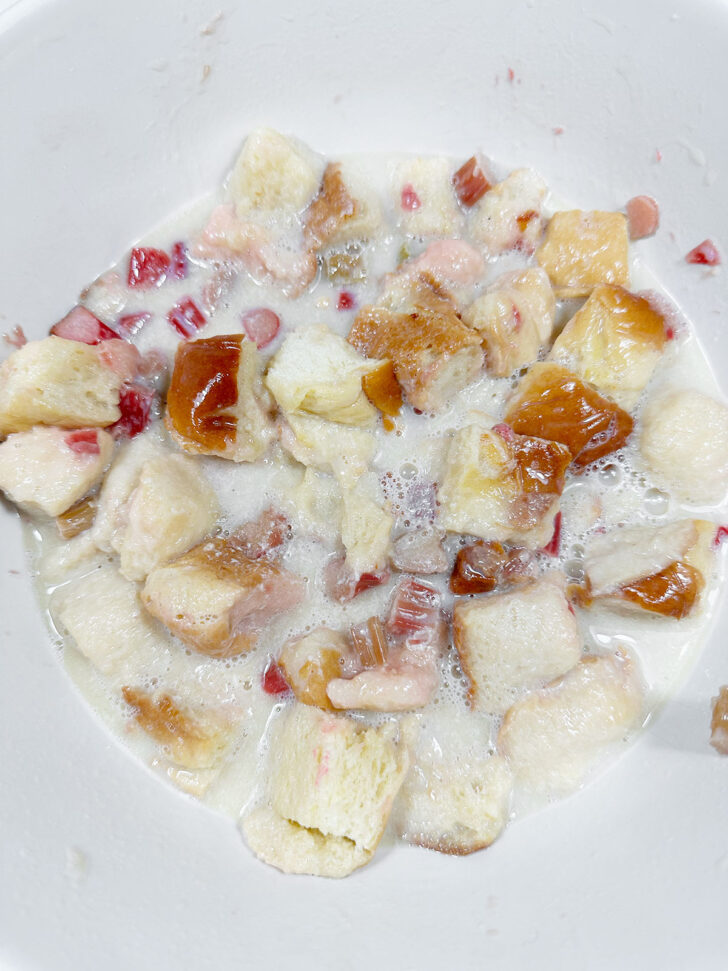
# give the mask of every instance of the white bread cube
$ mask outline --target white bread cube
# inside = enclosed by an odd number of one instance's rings
[[[336,481],[332,476],[323,474],[310,467],[304,470],[303,478],[288,493],[287,497],[291,505],[288,511],[300,529],[327,542],[333,543],[339,538],[342,513],[341,491]]]
[[[298,212],[304,208],[317,191],[321,178],[322,166],[311,153],[299,147],[291,140],[270,128],[261,128],[252,132],[246,140],[229,177],[228,189],[239,216],[243,217],[258,214],[268,214],[279,210]]]
[[[647,468],[666,489],[682,500],[700,505],[718,503],[724,499],[728,490],[728,409],[725,404],[696,390],[690,389],[663,393],[649,401],[641,416],[640,451]]]
[[[38,341],[29,342],[10,356],[0,367],[0,435],[26,430],[37,424],[54,425],[67,428],[96,427],[108,426],[120,418],[119,393],[124,377],[105,364],[99,350],[99,345],[90,345],[54,336]]]
[[[403,161],[396,167],[393,180],[393,201],[398,227],[402,232],[412,236],[452,236],[461,234],[464,226],[464,216],[458,205],[452,183],[453,170],[451,160],[443,157],[417,157]],[[420,202],[419,206],[411,210],[402,208],[402,191],[406,186],[411,186]]]
[[[551,337],[555,316],[555,297],[547,274],[540,267],[506,273],[493,283],[488,290],[464,311],[462,320],[481,335],[486,353],[486,367],[495,377],[506,377],[514,371],[535,361],[541,348]]]
[[[564,364],[626,410],[633,409],[647,384],[661,355],[667,339],[663,315],[651,307],[648,301],[618,286],[603,284],[596,287],[586,302],[567,324],[554,343],[549,358]]]
[[[284,646],[277,660],[282,671],[297,700],[303,704],[315,706],[325,710],[332,710],[333,706],[327,695],[327,686],[331,680],[341,677],[344,661],[351,654],[347,638],[342,634],[329,628],[321,627],[303,636],[288,641]]]
[[[281,429],[281,443],[298,462],[322,472],[334,474],[342,485],[353,486],[361,475],[365,473],[376,451],[376,442],[372,433],[365,429],[344,425],[314,416],[294,415],[290,414]]]
[[[310,857],[301,859],[301,842],[290,838],[287,826],[271,824],[271,814],[253,817],[252,825],[242,824],[252,850],[268,862],[286,872],[305,872],[317,875],[344,875],[371,858],[383,834],[395,798],[410,764],[410,737],[392,721],[376,727],[368,727],[347,717],[325,713],[316,708],[296,703],[284,716],[282,725],[270,748],[270,809],[278,818],[319,838],[303,841]],[[342,839],[348,841],[359,852],[342,855]],[[271,825],[283,837],[276,843],[271,838]]]
[[[539,263],[546,271],[560,298],[586,296],[599,284],[613,284],[625,287],[629,286],[628,241],[627,219],[621,213],[615,212],[570,210],[556,212],[549,221],[543,242],[535,255]]]
[[[527,253],[532,253],[542,232],[542,213],[547,187],[542,177],[532,169],[516,169],[503,180],[487,191],[471,210],[470,229],[472,236],[484,245],[489,256],[495,256],[517,247]]]
[[[376,572],[384,568],[387,562],[392,528],[394,521],[392,517],[371,494],[367,481],[361,478],[355,487],[343,489],[343,513],[341,523],[341,536],[346,552],[346,562],[356,577],[367,572]]]
[[[518,702],[507,712],[498,736],[498,750],[509,759],[518,784],[540,794],[564,795],[578,787],[602,751],[609,745],[621,741],[628,732],[640,726],[643,705],[643,692],[635,660],[624,651],[602,657],[587,656],[565,676]]]
[[[456,602],[453,621],[454,643],[464,672],[469,681],[469,697],[476,708],[496,714],[503,714],[520,694],[567,672],[578,662],[582,652],[582,643],[577,622],[564,593],[565,580],[561,574],[550,574],[512,592],[486,595]]]
[[[100,429],[93,429],[92,433],[96,438],[99,453],[74,451],[67,442],[68,430],[52,427],[37,426],[29,431],[11,434],[0,446],[0,488],[16,504],[30,512],[41,512],[51,516],[59,516],[75,504],[98,482],[111,459],[114,444],[111,435]]]
[[[324,325],[315,325],[297,329],[288,335],[270,363],[266,376],[266,383],[282,410],[287,413],[315,415],[344,424],[358,426],[371,426],[379,413],[366,397],[362,388],[362,377],[378,369],[379,363],[364,358],[345,340]]]

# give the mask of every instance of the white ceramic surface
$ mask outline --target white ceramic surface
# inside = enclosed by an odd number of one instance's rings
[[[294,132],[322,151],[397,149],[468,154],[476,144],[501,161],[536,165],[559,194],[584,205],[616,206],[640,191],[654,194],[662,204],[662,230],[639,248],[693,320],[719,374],[728,366],[726,275],[684,265],[682,254],[709,235],[728,253],[725,94],[728,89],[728,5],[717,0],[560,0],[487,0],[435,2],[268,0],[263,4],[184,0],[27,2],[12,4],[0,17],[0,184],[2,188],[0,332],[18,324],[37,337],[74,302],[77,292],[152,224],[220,179],[246,131],[261,122]],[[57,662],[34,603],[17,521],[0,508],[0,965],[11,969],[246,968],[402,968],[714,969],[725,967],[724,924],[728,891],[728,763],[707,746],[710,696],[728,679],[726,612],[691,679],[627,756],[588,789],[554,808],[521,821],[488,851],[460,860],[400,847],[344,882],[285,877],[253,860],[230,822],[163,785],[114,742],[77,695]]]

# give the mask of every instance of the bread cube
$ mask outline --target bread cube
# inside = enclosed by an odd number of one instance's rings
[[[549,358],[564,364],[626,410],[633,409],[649,380],[660,357],[667,339],[663,315],[652,307],[648,301],[618,286],[600,283],[594,290],[582,308],[572,317],[554,343]]]
[[[321,166],[311,153],[298,146],[291,140],[270,128],[260,128],[252,132],[246,140],[229,177],[228,189],[239,216],[243,217],[270,213],[278,211],[300,212],[317,191],[321,176]]]
[[[522,379],[506,408],[505,421],[519,434],[536,436],[562,443],[571,451],[573,464],[580,468],[622,447],[633,430],[632,417],[616,404],[605,398],[563,366],[550,362],[533,364]]]
[[[555,298],[547,275],[540,267],[505,274],[493,283],[488,290],[463,312],[463,321],[481,335],[486,356],[486,369],[496,377],[506,377],[518,369],[531,364],[537,359],[540,349],[550,339],[555,317]]]
[[[719,690],[719,694],[713,701],[713,707],[711,721],[711,732],[710,743],[721,755],[728,755],[728,686],[723,685]]]
[[[586,296],[599,284],[613,284],[625,287],[629,286],[628,239],[627,220],[621,213],[613,212],[572,210],[555,212],[549,221],[543,242],[536,253],[537,261],[546,270],[560,298]]]
[[[0,488],[15,503],[29,512],[41,512],[51,516],[58,516],[68,510],[98,482],[110,461],[114,443],[111,435],[100,429],[91,429],[82,431],[83,441],[75,442],[77,433],[54,427],[37,426],[29,431],[13,433],[0,446]]]
[[[344,662],[350,653],[348,641],[341,633],[327,628],[318,628],[309,634],[290,640],[285,644],[277,661],[298,702],[327,710],[333,710],[333,706],[328,697],[326,689],[330,681],[341,676]]]
[[[387,562],[393,518],[368,491],[365,481],[360,479],[355,487],[343,489],[343,512],[341,524],[341,536],[346,552],[346,564],[356,576],[369,572],[374,573],[384,568]]]
[[[264,559],[251,559],[244,554],[235,534],[204,541],[173,561],[150,571],[141,595],[142,601],[147,610],[185,643],[201,653],[216,657],[228,657],[248,652],[254,647],[260,632],[273,616],[300,603],[304,596],[305,584],[301,578]]]
[[[509,174],[506,178],[488,190],[471,210],[470,225],[471,234],[484,245],[489,256],[497,256],[506,251],[517,249],[529,254],[533,252],[541,235],[543,226],[542,212],[547,190],[547,185],[538,173],[530,169],[517,169]]]
[[[402,232],[412,236],[446,236],[461,235],[464,225],[464,216],[458,205],[452,182],[452,164],[447,157],[417,157],[401,162],[396,168],[393,180],[393,201],[398,227]],[[414,193],[407,207],[403,206],[403,193]]]
[[[496,714],[503,714],[522,693],[567,672],[579,661],[582,651],[582,643],[576,620],[564,593],[564,579],[558,574],[551,574],[511,592],[485,595],[474,599],[457,601],[454,610],[454,642],[463,670],[469,681],[469,698],[476,708]]]
[[[715,531],[714,523],[698,520],[684,520],[659,526],[643,525],[622,527],[590,538],[585,559],[586,587],[577,599],[582,606],[590,606],[596,599],[623,608],[637,608],[677,619],[687,616],[698,604],[701,593],[712,571],[715,556],[712,547]]]
[[[728,490],[728,409],[725,404],[697,390],[689,389],[664,392],[650,400],[642,412],[640,434],[640,453],[647,467],[661,485],[681,500],[701,505],[718,503],[724,499]]]
[[[500,541],[513,540],[531,548],[540,548],[550,540],[565,478],[565,472],[571,460],[570,451],[562,445],[539,438],[516,435],[502,425],[491,429],[484,422],[476,422],[458,430],[453,437],[448,454],[446,472],[439,490],[439,524],[448,531],[478,536],[484,539]]]
[[[378,413],[363,391],[362,378],[379,369],[381,365],[363,358],[351,345],[323,324],[296,329],[287,337],[271,361],[266,376],[266,383],[282,410],[287,413],[316,415],[347,425],[368,426],[373,424]]]
[[[269,415],[269,402],[259,374],[258,354],[255,344],[239,333],[179,343],[167,397],[166,425],[174,440],[187,452],[209,454],[239,462],[260,460],[273,437],[273,424]]]
[[[640,725],[643,706],[643,692],[635,660],[623,650],[612,655],[586,657],[563,677],[519,701],[507,712],[498,736],[498,750],[508,758],[519,784],[539,794],[564,795],[578,787],[600,754],[609,745],[621,741],[627,733]]]
[[[110,552],[115,550],[119,535],[126,525],[126,506],[130,497],[138,482],[142,467],[149,460],[169,453],[157,428],[153,427],[120,445],[101,487],[93,529],[93,538],[98,549]]]
[[[479,335],[461,322],[451,300],[444,295],[436,283],[423,277],[414,281],[407,279],[402,285],[406,290],[395,299],[407,302],[406,308],[394,311],[382,306],[366,306],[358,313],[347,339],[360,353],[373,358],[391,360],[396,377],[408,402],[414,407],[429,412],[436,412],[454,395],[476,378],[481,371],[483,359]]]
[[[302,478],[288,493],[288,509],[292,518],[301,530],[330,543],[336,542],[339,538],[342,513],[341,491],[336,481],[332,476],[323,474],[312,468],[306,468]]]
[[[91,345],[54,336],[38,341],[29,342],[12,354],[0,367],[0,436],[29,429],[38,424],[59,426],[66,428],[101,427],[111,425],[120,418],[119,393],[124,377],[105,364],[100,345]]]
[[[270,766],[270,807],[252,814],[243,820],[243,831],[252,850],[266,862],[286,872],[303,872],[315,875],[343,876],[370,860],[382,837],[394,800],[409,767],[410,738],[394,722],[368,727],[349,718],[325,713],[315,708],[296,703],[283,717],[283,722],[271,745]],[[308,837],[301,837],[300,830],[308,832]]]
[[[281,430],[281,442],[296,460],[305,465],[326,473],[333,473],[341,483],[353,486],[367,468],[376,451],[376,440],[370,431],[352,426],[348,426],[317,417],[290,414]]]
[[[222,709],[213,710],[207,707],[190,707],[174,699],[165,692],[152,692],[126,685],[122,689],[123,698],[133,711],[134,718],[139,727],[163,748],[170,761],[181,767],[192,770],[213,768],[220,761],[232,739],[234,727],[234,719]]]
[[[328,163],[324,172],[321,187],[303,217],[304,239],[315,250],[330,246],[339,245],[355,239],[366,239],[375,233],[381,225],[381,211],[375,195],[360,177],[350,163]]]

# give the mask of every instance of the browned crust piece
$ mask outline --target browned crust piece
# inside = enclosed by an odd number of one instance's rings
[[[341,174],[341,165],[337,163],[329,163],[324,172],[321,187],[305,214],[303,227],[304,239],[309,246],[315,249],[325,246],[339,231],[346,222],[358,215],[358,206],[346,187]]]

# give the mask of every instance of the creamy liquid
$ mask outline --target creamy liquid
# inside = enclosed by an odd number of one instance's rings
[[[83,591],[90,577],[108,568],[111,558],[93,549],[88,532],[67,543],[59,539],[53,523],[32,523],[27,531],[41,602],[48,615],[68,673],[101,719],[148,764],[212,806],[238,818],[261,790],[268,727],[286,703],[261,691],[261,672],[288,638],[321,625],[342,629],[376,614],[383,616],[399,575],[342,606],[330,600],[323,591],[322,570],[334,550],[335,533],[322,522],[317,534],[308,536],[299,528],[282,558],[283,565],[308,579],[309,597],[303,605],[272,620],[251,655],[220,661],[189,651],[157,623],[153,648],[114,677],[105,679],[54,624],[58,605],[70,590]],[[660,523],[690,515],[724,521],[727,509],[686,507],[660,492],[642,471],[633,444],[578,475],[569,475],[562,501],[564,527],[559,557],[541,557],[544,569],[561,567],[571,579],[580,579],[588,509],[595,498],[603,504],[600,525],[610,527],[619,523]],[[701,611],[679,622],[648,616],[628,616],[600,607],[577,612],[587,650],[597,653],[623,643],[640,658],[646,689],[645,720],[682,682],[696,660],[709,631],[723,577],[723,556],[704,594]],[[119,694],[123,683],[165,688],[183,700],[229,706],[242,715],[236,742],[221,769],[189,772],[171,765],[159,748],[133,721]],[[434,417],[418,416],[406,407],[397,433],[377,435],[380,448],[370,474],[378,478],[390,473],[389,500],[419,477],[432,482],[441,476],[449,432],[462,426],[471,410],[499,416],[516,380],[481,377]],[[199,336],[240,332],[239,313],[257,305],[272,308],[282,319],[281,335],[262,354],[264,361],[274,353],[285,335],[301,324],[323,323],[345,337],[357,311],[335,309],[340,286],[321,276],[307,293],[290,301],[274,286],[256,283],[243,270]],[[251,466],[213,458],[199,458],[224,510],[223,527],[235,527],[272,505],[297,519],[290,492],[301,482],[303,468],[276,449],[270,458]],[[209,266],[191,261],[188,278],[151,290],[130,290],[125,287],[127,256],[117,266],[120,282],[93,285],[82,302],[111,325],[119,314],[146,310],[154,315],[135,340],[142,352],[162,348],[171,360],[180,339],[164,316],[183,295],[198,296],[211,274]],[[465,709],[465,681],[451,652],[443,661],[441,686],[433,702],[418,716],[421,722],[420,752],[436,747],[446,755],[464,749],[481,757],[493,746],[499,720]],[[658,386],[694,387],[720,398],[716,382],[694,336],[686,329],[668,346],[642,399],[650,397]],[[350,286],[360,306],[376,300],[382,275],[396,267],[403,242],[414,256],[427,244],[392,232],[367,244],[367,282]],[[219,196],[200,201],[148,235],[142,243],[168,250],[176,240],[190,241],[200,232]],[[380,188],[385,214],[393,227],[389,182],[397,159],[357,158],[359,171]],[[514,252],[490,262],[482,289],[507,270],[533,262]],[[658,289],[647,271],[633,259],[632,290]],[[453,608],[445,576],[424,578],[442,590],[444,608]],[[515,794],[518,812],[534,806],[527,794]],[[557,318],[564,322],[576,308],[572,301]],[[145,434],[166,437],[161,423]]]

